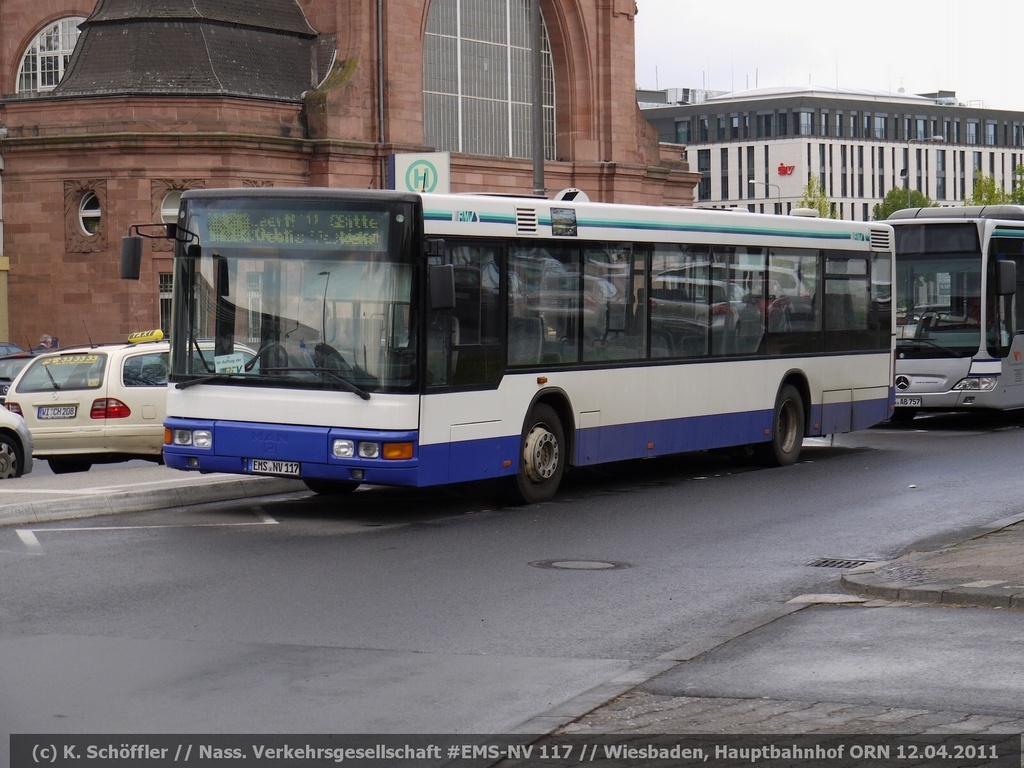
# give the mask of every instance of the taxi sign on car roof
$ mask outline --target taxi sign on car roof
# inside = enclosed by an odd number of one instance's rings
[[[134,344],[137,343],[151,341],[158,341],[164,339],[163,330],[157,329],[153,330],[133,333],[128,336],[128,343]]]

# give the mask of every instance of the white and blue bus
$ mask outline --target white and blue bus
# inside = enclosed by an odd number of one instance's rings
[[[896,212],[886,221],[894,226],[897,277],[895,293],[897,325],[894,421],[908,421],[921,411],[1003,410],[1024,408],[1024,334],[1024,291],[1016,282],[1024,272],[1024,207],[1011,205],[973,207],[908,209]]]
[[[893,275],[892,228],[888,225],[717,211],[476,195],[440,195],[354,190],[265,188],[187,191],[168,236],[175,238],[170,370],[164,458],[169,466],[188,471],[294,476],[318,493],[348,492],[361,484],[427,486],[503,478],[522,502],[551,499],[568,467],[748,445],[768,465],[795,463],[804,438],[867,428],[891,416],[894,322],[890,294]],[[125,238],[122,260],[136,274],[142,243],[138,234]]]

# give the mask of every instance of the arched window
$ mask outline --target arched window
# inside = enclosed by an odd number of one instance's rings
[[[69,62],[79,35],[78,25],[84,21],[85,17],[69,17],[50,24],[37,35],[23,57],[19,71],[16,92],[43,92],[52,90],[60,81]]]
[[[79,201],[79,221],[83,234],[90,236],[97,234],[101,222],[102,210],[100,201],[94,191],[86,191],[81,197]]]
[[[433,0],[429,13],[424,50],[424,120],[425,142],[438,150],[506,157],[531,157],[533,152],[531,28],[530,0]],[[553,159],[555,115],[553,65],[546,28],[542,28],[542,67],[545,158]]]

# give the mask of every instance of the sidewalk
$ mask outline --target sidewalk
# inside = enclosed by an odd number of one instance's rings
[[[924,551],[911,551],[892,561],[868,564],[845,572],[842,576],[842,584],[853,592],[869,597],[903,601],[996,608],[1024,609],[1024,519],[1012,518],[997,521],[966,540]]]
[[[299,481],[280,478],[217,474],[186,473],[155,464],[151,466],[110,468],[81,473],[54,475],[33,472],[20,478],[0,480],[0,527],[32,524],[153,510],[179,508],[202,504],[303,491],[307,488]]]

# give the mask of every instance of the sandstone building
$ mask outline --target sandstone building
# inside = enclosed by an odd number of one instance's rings
[[[43,331],[59,337],[61,344],[120,338],[131,331],[165,325],[171,254],[165,243],[150,240],[140,282],[118,280],[119,241],[132,225],[169,217],[182,190],[195,188],[285,185],[377,188],[389,186],[389,157],[406,152],[450,152],[451,190],[531,194],[534,188],[530,0],[260,0],[4,0],[0,7],[0,312],[0,337],[32,345]],[[690,205],[696,180],[677,154],[663,159],[656,134],[641,115],[634,93],[634,0],[539,0],[543,21],[542,70],[546,193],[578,186],[594,200]]]

